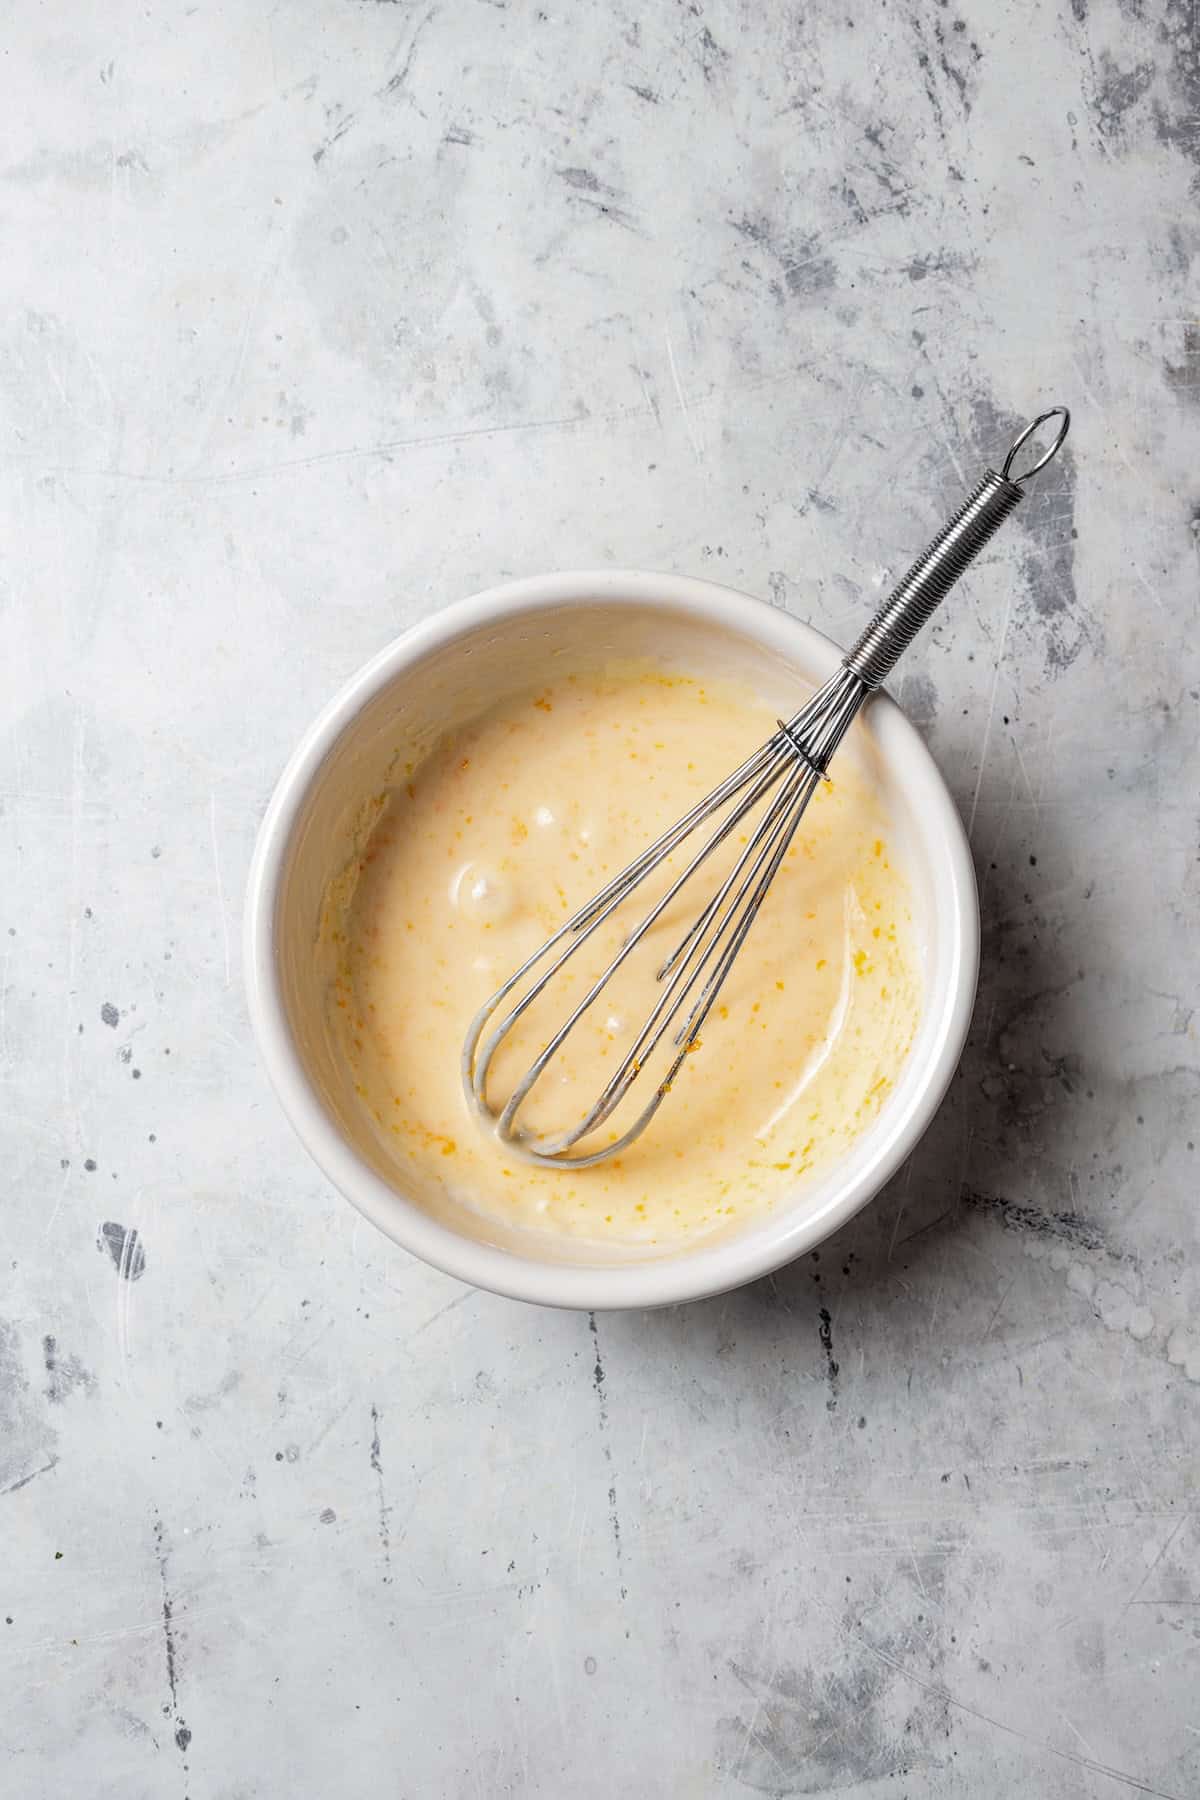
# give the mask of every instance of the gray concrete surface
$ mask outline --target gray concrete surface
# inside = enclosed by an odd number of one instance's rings
[[[6,1253],[0,1293],[0,1784],[5,1795],[170,1800],[786,1795],[1120,1797],[1200,1794],[1196,1039],[1200,48],[1191,0],[880,0],[878,5],[462,0],[16,5],[0,62],[3,716],[2,1117]],[[306,720],[352,669],[414,618],[505,575],[603,561],[712,574],[846,637],[1021,415],[1059,398],[1076,409],[1071,452],[908,664],[898,690],[948,773],[971,829],[985,908],[985,966],[973,1040],[949,1104],[904,1175],[820,1257],[729,1299],[654,1316],[551,1316],[462,1290],[382,1242],[321,1180],[291,1137],[254,1062],[238,972],[239,895],[271,782]]]

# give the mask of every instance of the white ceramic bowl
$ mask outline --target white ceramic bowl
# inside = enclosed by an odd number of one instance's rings
[[[926,1129],[956,1068],[970,1020],[977,980],[979,923],[972,861],[959,815],[929,752],[895,703],[881,694],[869,706],[853,752],[872,761],[905,850],[923,956],[924,1008],[916,1040],[889,1100],[846,1157],[769,1214],[706,1247],[602,1254],[506,1230],[462,1208],[437,1219],[396,1188],[325,1027],[325,976],[316,953],[318,919],[328,883],[349,860],[368,797],[379,790],[398,748],[419,757],[443,730],[545,675],[619,657],[653,657],[694,673],[742,676],[783,711],[792,711],[802,690],[832,672],[840,653],[827,638],[763,603],[714,584],[675,576],[611,571],[543,576],[507,584],[447,608],[395,641],[355,675],[312,725],[280,778],[258,838],[248,886],[244,957],[252,1021],[270,1078],[301,1140],[327,1176],[366,1217],[408,1251],[465,1282],[525,1301],[588,1309],[656,1306],[712,1295],[764,1275],[815,1246],[858,1211],[900,1166]]]

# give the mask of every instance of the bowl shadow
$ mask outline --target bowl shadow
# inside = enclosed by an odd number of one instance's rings
[[[947,1245],[966,1234],[993,1268],[1006,1255],[997,1230],[1099,1249],[1102,1233],[1079,1212],[1066,1145],[1067,1109],[1056,1104],[1082,1082],[1078,1058],[1054,1055],[1045,1047],[1064,1041],[1063,1020],[1075,978],[1038,928],[1037,907],[1015,862],[987,867],[981,878],[982,947],[979,992],[966,1047],[946,1098],[922,1140],[899,1172],[861,1212],[819,1246],[773,1274],[726,1295],[665,1310],[665,1330],[695,1341],[706,1320],[721,1320],[717,1347],[734,1332],[741,1349],[758,1339],[777,1347],[781,1315],[792,1314],[810,1338],[813,1355],[833,1362],[831,1319],[848,1302],[865,1312],[894,1313],[881,1327],[906,1337],[915,1312],[922,1320],[946,1305]],[[979,1284],[966,1277],[949,1303],[977,1304]],[[1021,1197],[1031,1192],[1040,1196],[1037,1205]]]

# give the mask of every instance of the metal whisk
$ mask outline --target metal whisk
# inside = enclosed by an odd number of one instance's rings
[[[540,1163],[583,1168],[619,1153],[643,1133],[666,1096],[706,1021],[831,759],[869,696],[879,687],[953,585],[1023,497],[1024,484],[1051,461],[1066,439],[1071,417],[1066,407],[1053,407],[1024,427],[1010,447],[1000,473],[988,469],[963,505],[900,581],[831,678],[763,746],[656,840],[550,936],[487,1001],[472,1021],[461,1054],[466,1096],[512,1148]],[[659,995],[635,1040],[586,1114],[567,1130],[539,1135],[517,1124],[522,1105],[580,1020],[687,883],[763,800],[765,811],[715,891],[658,971]],[[683,842],[717,818],[715,826],[555,1030],[500,1105],[488,1096],[489,1075],[498,1051],[516,1025],[575,954]],[[667,1034],[672,1033],[669,1064],[634,1123],[603,1147],[574,1149],[612,1117]],[[1011,474],[1018,452],[1040,427],[1055,417],[1061,422],[1047,450],[1023,473]]]

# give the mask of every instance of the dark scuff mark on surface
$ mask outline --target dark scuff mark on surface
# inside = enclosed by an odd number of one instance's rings
[[[1088,1251],[1108,1251],[1109,1247],[1104,1233],[1094,1222],[1071,1210],[1049,1211],[999,1195],[964,1187],[960,1196],[963,1206],[998,1217],[1006,1228],[1046,1239],[1054,1239]]]
[[[315,166],[319,167],[328,151],[348,133],[355,123],[358,114],[343,114],[339,108],[335,106],[327,110],[327,116],[331,121],[331,128],[321,145],[312,154],[312,160]]]
[[[918,55],[917,60],[921,72],[924,89],[939,136],[945,144],[946,138],[945,120],[937,85],[933,75],[932,61],[927,51],[922,50]]]
[[[604,193],[613,193],[612,189],[603,184],[594,173],[581,167],[565,167],[556,171],[560,179],[573,188],[593,194]]]
[[[931,276],[948,275],[958,278],[971,274],[976,266],[975,259],[944,249],[938,251],[920,254],[912,259],[906,267],[905,272],[909,281],[914,284],[922,282]]]
[[[183,1410],[189,1414],[203,1412],[219,1406],[223,1400],[239,1386],[241,1379],[240,1373],[235,1369],[230,1369],[210,1392],[193,1394],[185,1397],[183,1401]]]
[[[591,208],[600,215],[636,235],[644,236],[634,219],[626,210],[607,201],[602,201],[580,193],[576,198],[579,203]]]
[[[702,28],[697,41],[699,66],[705,82],[711,84],[719,70],[730,61],[729,52],[717,42],[710,29],[705,24]]]
[[[1183,340],[1183,361],[1177,364],[1167,359],[1164,363],[1164,373],[1167,384],[1183,400],[1191,404],[1200,403],[1200,325],[1189,321],[1184,327]]]
[[[167,1559],[164,1530],[161,1519],[156,1519],[154,1529],[154,1539],[160,1579],[161,1602],[166,1668],[172,1711],[177,1710],[177,1674],[173,1611],[173,1602],[167,1582]]]
[[[864,158],[864,165],[882,192],[883,204],[864,211],[856,189],[850,191],[853,203],[862,213],[862,223],[870,217],[891,213],[905,218],[911,209],[913,189],[900,163],[893,158],[886,147],[884,139],[885,126],[872,122],[863,125],[863,139],[872,149],[874,156]]]
[[[828,1412],[836,1411],[838,1395],[838,1381],[840,1366],[834,1355],[832,1333],[832,1318],[829,1309],[823,1306],[819,1310],[819,1338],[826,1357],[826,1374],[830,1390],[826,1405]]]
[[[1100,59],[1100,79],[1094,97],[1093,108],[1097,129],[1102,139],[1109,142],[1123,133],[1125,114],[1143,98],[1155,80],[1154,66],[1146,61],[1122,71],[1109,55],[1103,53]]]
[[[1197,117],[1200,113],[1200,34],[1196,30],[1195,14],[1191,0],[1167,0],[1159,9],[1157,33],[1160,41],[1170,52],[1167,68],[1169,104],[1155,103],[1153,113],[1154,132],[1159,143],[1180,153],[1200,168],[1200,135],[1197,131]]]
[[[46,1426],[45,1410],[35,1397],[25,1370],[21,1342],[14,1324],[0,1317],[0,1496],[16,1492],[56,1466],[57,1433]]]
[[[836,286],[837,278],[836,267],[831,258],[821,253],[818,239],[803,239],[797,249],[789,254],[784,266],[784,277],[787,291],[793,298],[814,298]]]
[[[415,26],[401,66],[389,79],[380,91],[379,98],[391,98],[403,92],[412,70],[421,38],[431,22],[437,9],[436,1]]]
[[[596,1315],[591,1311],[588,1316],[594,1347],[593,1384],[597,1397],[600,1436],[604,1459],[610,1470],[608,1493],[609,1514],[616,1559],[620,1597],[623,1602],[627,1597],[627,1588],[624,1582],[622,1541],[615,1479],[612,1474],[613,1457],[609,1431],[609,1419],[605,1373],[603,1365]]]
[[[131,1742],[142,1741],[151,1743],[156,1751],[161,1748],[159,1740],[146,1722],[128,1708],[109,1704],[107,1710],[125,1739]]]
[[[61,1356],[55,1336],[47,1334],[42,1339],[43,1359],[48,1378],[46,1394],[52,1404],[62,1404],[71,1393],[80,1388],[89,1393],[96,1388],[96,1380],[75,1355]]]
[[[619,197],[618,190],[604,183],[591,171],[582,167],[573,166],[557,169],[556,174],[572,191],[575,200],[626,229],[640,235],[636,221],[625,208],[615,203]]]
[[[870,215],[860,199],[858,192],[851,181],[843,177],[837,194],[857,225],[867,225]]]
[[[913,669],[905,674],[899,686],[898,698],[905,713],[912,723],[923,733],[929,733],[937,723],[939,702],[938,690],[930,674],[918,669]]]
[[[1034,609],[1046,630],[1045,660],[1049,671],[1057,674],[1071,666],[1091,636],[1091,617],[1081,610],[1074,577],[1076,476],[1073,452],[1067,445],[1034,484],[1020,521],[1025,530],[1028,547],[1021,563]]]
[[[132,1281],[140,1279],[145,1270],[146,1260],[140,1235],[136,1228],[127,1228],[116,1222],[108,1221],[102,1225],[97,1236],[97,1249],[108,1254],[117,1273],[124,1279]]]
[[[957,90],[964,113],[969,114],[971,110],[971,103],[966,78],[949,60],[944,53],[939,53],[938,63],[944,77],[952,83]]]
[[[1019,602],[1014,615],[1017,626],[1040,634],[1045,673],[1053,679],[1068,670],[1086,647],[1100,647],[1101,629],[1096,619],[1081,602],[1074,576],[1076,529],[1076,463],[1069,439],[1053,461],[1027,486],[1026,497],[1013,516],[1018,538],[1019,560],[1028,598]],[[1007,448],[1026,419],[1000,408],[988,393],[977,393],[972,402],[971,435],[986,466],[999,466]]]
[[[772,291],[782,303],[789,295],[796,299],[814,299],[834,288],[837,283],[837,269],[832,259],[824,253],[818,237],[799,233],[777,231],[765,214],[745,214],[730,221],[734,230],[769,256],[779,265],[784,281],[772,283]]]
[[[0,1490],[0,1497],[14,1493],[24,1488],[39,1476],[52,1470],[57,1465],[59,1458],[55,1455],[51,1455],[45,1464],[6,1486]]]
[[[641,367],[637,362],[628,364],[642,388],[657,426],[661,426],[661,408],[655,389],[652,371]]]
[[[932,16],[928,22],[920,9],[914,9],[912,24],[918,45],[917,62],[925,92],[937,131],[944,144],[948,141],[946,114],[942,95],[955,98],[963,119],[969,119],[972,110],[973,98],[969,74],[984,58],[979,42],[968,37],[965,20],[956,20],[949,38],[936,10],[930,9]]]
[[[825,1795],[851,1787],[859,1792],[869,1785],[938,1765],[945,1741],[948,1704],[935,1690],[928,1690],[911,1704],[896,1687],[903,1680],[900,1658],[908,1646],[907,1635],[892,1633],[884,1656],[874,1656],[851,1641],[821,1664],[808,1668],[780,1665],[765,1676],[747,1660],[731,1659],[726,1666],[745,1692],[748,1715],[718,1718],[715,1757],[718,1767],[743,1787],[768,1796]],[[856,1614],[847,1608],[846,1628],[853,1632]],[[918,1792],[905,1781],[904,1792]]]
[[[391,1561],[390,1527],[391,1507],[388,1501],[382,1461],[380,1431],[380,1415],[377,1407],[373,1402],[370,1411],[372,1426],[372,1435],[370,1445],[370,1465],[376,1477],[379,1515],[379,1535],[384,1564],[383,1585],[390,1585],[392,1580]]]
[[[164,1709],[173,1725],[176,1745],[185,1756],[193,1735],[178,1711],[178,1658],[174,1600],[168,1580],[168,1564],[169,1556],[162,1519],[156,1517],[154,1527],[154,1542],[160,1582],[160,1601],[165,1660],[169,1694],[169,1705]],[[185,1774],[189,1771],[186,1759],[183,1765]]]
[[[110,1028],[115,1029],[119,1023],[119,1010],[111,1001],[107,1001],[102,1004],[100,1011],[101,1022]]]
[[[589,1328],[594,1338],[595,1356],[593,1371],[593,1381],[599,1400],[601,1424],[607,1426],[607,1412],[604,1389],[605,1377],[601,1357],[596,1318],[594,1312],[589,1314]]]
[[[949,39],[939,16],[935,12],[932,22],[937,67],[945,80],[955,91],[964,116],[969,118],[973,102],[968,75],[960,64],[965,62],[968,68],[972,68],[983,60],[983,53],[978,41],[967,36],[966,20],[955,19]],[[927,67],[927,59],[920,58],[923,69]]]
[[[835,514],[840,510],[836,500],[814,487],[809,487],[805,492],[804,500],[798,509],[801,517],[807,511],[810,506],[819,513],[827,516]]]

